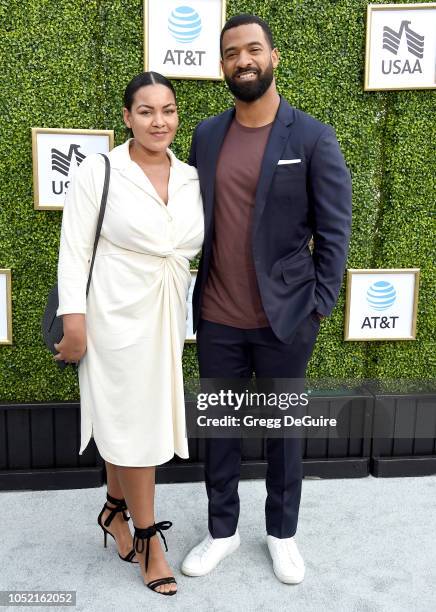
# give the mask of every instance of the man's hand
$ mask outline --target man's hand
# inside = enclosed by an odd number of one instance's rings
[[[76,363],[82,358],[86,351],[86,326],[84,314],[68,314],[63,316],[63,321],[64,335],[60,342],[54,344],[55,349],[59,351],[53,358],[58,361],[62,360],[68,363]]]

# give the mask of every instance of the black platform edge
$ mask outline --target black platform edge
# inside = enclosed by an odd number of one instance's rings
[[[83,488],[93,488],[102,486],[104,483],[103,467],[82,467],[80,468],[67,468],[23,470],[0,470],[0,496],[2,491],[47,490],[78,489]]]
[[[411,456],[407,457],[375,457],[371,459],[370,472],[373,476],[380,477],[396,477],[419,476],[427,476],[436,474],[436,456]]]
[[[335,479],[340,478],[361,478],[369,476],[370,457],[346,457],[348,458],[326,459],[307,459],[303,460],[303,473],[305,478]]]
[[[318,459],[320,460],[309,459],[303,460],[303,474],[305,478],[333,479],[336,478],[361,478],[369,476],[369,458],[358,458]],[[158,466],[156,472],[156,483],[161,484],[188,482],[199,482],[204,480],[204,463],[187,463],[179,465],[168,465]],[[248,461],[241,463],[241,480],[256,479],[264,479],[266,474],[267,465],[266,461]]]

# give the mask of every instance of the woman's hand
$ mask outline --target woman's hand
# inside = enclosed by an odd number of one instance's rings
[[[84,314],[67,314],[63,316],[63,323],[64,335],[60,342],[53,345],[58,352],[54,357],[56,361],[62,360],[68,363],[72,362],[76,363],[82,358],[86,351],[86,323]]]

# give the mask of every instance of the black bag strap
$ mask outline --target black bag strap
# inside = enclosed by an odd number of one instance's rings
[[[96,252],[106,207],[109,186],[110,176],[110,163],[108,158],[105,154],[101,153],[104,158],[105,162],[105,176],[102,195],[100,208],[96,231],[95,239],[93,249],[93,253],[90,268],[88,280],[86,290],[86,297],[88,295],[92,274]]]

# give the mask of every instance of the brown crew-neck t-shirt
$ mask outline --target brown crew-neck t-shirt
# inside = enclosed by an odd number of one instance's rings
[[[207,282],[203,293],[201,315],[205,320],[244,329],[252,329],[270,326],[261,302],[252,256],[252,227],[255,198],[262,160],[272,124],[256,128],[245,127],[234,119],[225,137],[218,160],[215,187],[214,222],[214,233],[211,262]]]

